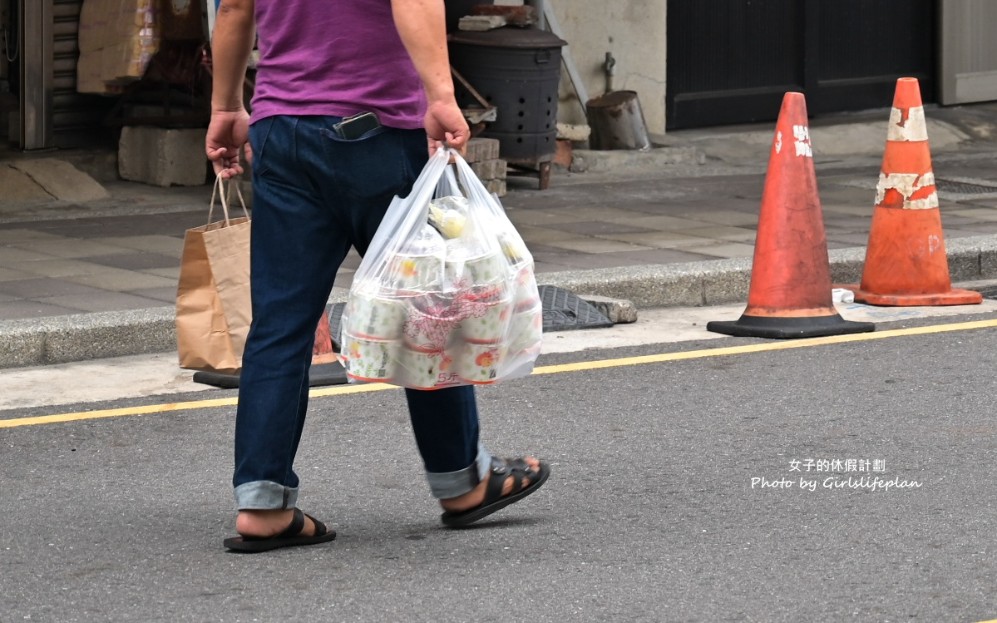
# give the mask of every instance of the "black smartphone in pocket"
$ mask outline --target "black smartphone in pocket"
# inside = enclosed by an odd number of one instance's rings
[[[339,137],[347,140],[351,140],[359,138],[370,131],[380,127],[379,121],[376,115],[372,112],[363,112],[343,119],[333,125],[333,130]]]

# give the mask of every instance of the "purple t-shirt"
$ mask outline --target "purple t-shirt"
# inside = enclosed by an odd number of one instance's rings
[[[395,28],[389,0],[255,0],[255,8],[260,56],[252,105],[252,121],[275,115],[318,115],[347,116],[366,111],[374,111],[384,126],[411,129],[422,127],[426,106],[425,96],[420,80]]]

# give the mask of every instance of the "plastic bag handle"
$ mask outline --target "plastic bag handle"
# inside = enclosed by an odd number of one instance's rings
[[[428,219],[428,205],[433,196],[437,184],[443,175],[452,155],[460,156],[454,149],[437,149],[414,182],[408,196],[404,198],[394,197],[382,220],[382,226],[378,228],[367,249],[386,249],[388,254],[396,252],[403,241],[396,234],[401,231],[412,231],[417,221]],[[354,276],[355,280],[367,275],[359,271]],[[411,209],[418,205],[421,209]]]
[[[226,227],[230,225],[229,203],[233,186],[235,187],[236,193],[246,218],[250,217],[239,184],[232,180],[229,183],[226,196],[224,178],[220,175],[218,175],[213,186],[212,196],[209,207],[208,224],[212,223],[213,210],[214,210],[216,198],[220,199]]]

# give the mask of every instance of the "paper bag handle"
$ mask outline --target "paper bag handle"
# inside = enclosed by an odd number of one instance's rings
[[[229,201],[231,200],[231,196],[232,188],[234,187],[238,198],[246,218],[250,218],[239,184],[233,180],[230,179],[226,194],[225,184],[225,180],[220,174],[216,178],[213,188],[208,217],[208,224],[212,223],[212,217],[215,204],[216,198],[220,199],[226,227],[230,225]]]

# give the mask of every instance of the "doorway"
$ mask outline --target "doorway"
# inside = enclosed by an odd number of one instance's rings
[[[897,78],[904,76],[919,78],[924,102],[936,102],[937,0],[733,0],[726,2],[703,2],[699,0],[669,0],[667,8],[667,68],[666,129],[677,129],[774,120],[786,91],[804,92],[810,115],[890,106]]]

